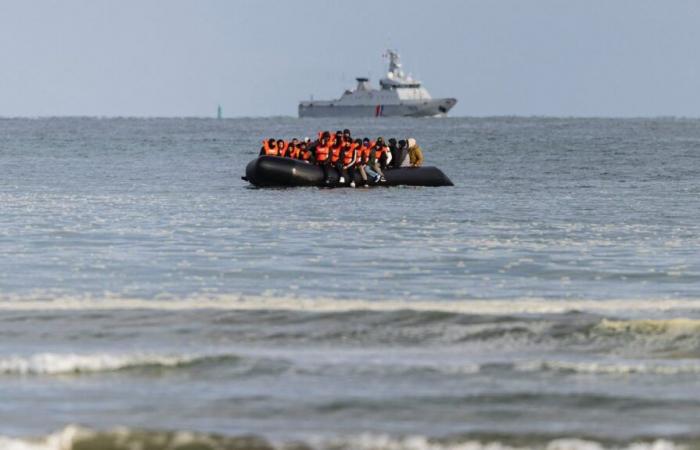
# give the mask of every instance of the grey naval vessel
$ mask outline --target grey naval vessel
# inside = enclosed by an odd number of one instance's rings
[[[300,101],[298,111],[299,117],[396,117],[400,116],[409,117],[444,116],[458,101],[454,98],[443,98],[433,99],[427,90],[422,86],[421,82],[404,73],[398,52],[388,49],[387,54],[389,61],[389,69],[385,77],[380,80],[380,90],[371,86],[368,78],[357,78],[358,86],[353,90],[346,90],[339,99],[327,101]]]

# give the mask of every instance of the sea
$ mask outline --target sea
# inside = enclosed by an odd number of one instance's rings
[[[23,450],[355,450],[667,450],[700,448],[700,120],[677,118],[634,119],[521,117],[319,120],[278,117],[229,119],[183,118],[0,118],[0,449]],[[350,128],[356,137],[416,138],[428,164],[442,168],[456,186],[337,189],[256,189],[240,178],[266,138],[314,137],[318,131]]]

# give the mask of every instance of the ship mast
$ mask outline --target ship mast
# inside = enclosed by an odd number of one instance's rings
[[[405,77],[400,60],[399,54],[394,50],[388,49],[385,56],[389,58],[389,73],[392,74],[393,78],[403,79]]]

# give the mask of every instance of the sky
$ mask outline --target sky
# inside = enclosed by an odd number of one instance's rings
[[[337,98],[345,89],[355,87],[355,76],[370,76],[376,86],[387,67],[383,52],[388,47],[399,50],[405,70],[421,80],[434,97],[457,97],[458,103],[450,114],[457,116],[519,115],[524,116],[604,116],[608,117],[673,116],[700,117],[700,0],[471,0],[333,1],[310,0],[0,0],[0,116],[214,116],[220,103],[226,117],[296,115],[298,100]]]

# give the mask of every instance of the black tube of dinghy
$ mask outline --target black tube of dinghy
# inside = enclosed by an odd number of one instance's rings
[[[252,161],[247,165],[245,179],[257,187],[325,186],[323,171],[321,167],[301,161],[287,158],[271,156],[261,156]],[[386,183],[380,184],[386,186],[397,186],[401,185],[414,186],[453,186],[451,180],[439,169],[435,167],[422,167],[418,168],[406,168],[390,169],[385,171]],[[339,177],[335,169],[330,169],[329,177],[331,186],[337,186]]]

